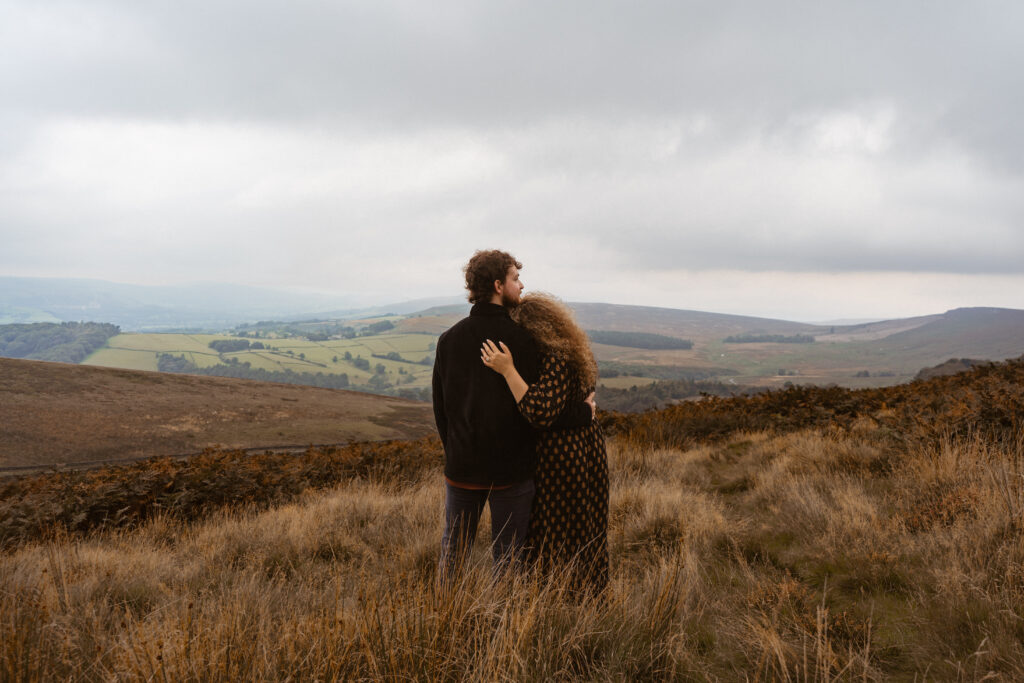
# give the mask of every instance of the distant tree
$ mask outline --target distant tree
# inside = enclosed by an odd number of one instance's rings
[[[421,401],[431,401],[430,389],[423,387],[425,388],[402,388],[398,390],[397,394],[402,398]]]
[[[184,354],[177,356],[166,353],[159,353],[157,359],[158,363],[158,371],[165,372],[176,372],[181,373],[190,372],[196,368],[191,362],[187,360]]]
[[[387,367],[382,364],[377,364],[375,367],[375,373],[378,375],[382,375],[386,374],[386,368]]]
[[[343,358],[347,361],[351,361],[353,357],[350,351],[345,351]]]
[[[369,324],[366,329],[366,334],[373,335],[393,329],[395,327],[394,323],[388,320],[384,320]]]
[[[335,355],[332,358],[332,363],[338,363],[339,358],[337,357],[339,356]]]
[[[300,353],[299,356],[300,359],[305,360],[305,356],[304,352],[302,353]]]
[[[250,347],[250,342],[242,339],[226,339],[224,340],[214,340],[208,343],[209,348],[213,349],[220,354],[236,352],[249,349]]]

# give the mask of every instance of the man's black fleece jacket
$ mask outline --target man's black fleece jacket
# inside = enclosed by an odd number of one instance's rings
[[[537,345],[526,331],[513,322],[504,306],[490,303],[476,303],[468,315],[442,334],[437,343],[432,385],[435,422],[446,453],[445,476],[453,482],[487,486],[499,486],[517,483],[531,478],[536,464],[533,429],[520,414],[515,400],[504,378],[481,362],[481,347],[484,341],[504,342],[511,352],[516,368],[528,385],[536,383],[540,362]],[[568,405],[553,429],[589,424],[592,418],[591,409],[584,401]]]

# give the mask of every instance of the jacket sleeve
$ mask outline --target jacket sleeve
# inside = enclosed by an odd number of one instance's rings
[[[520,413],[536,429],[548,429],[555,426],[569,401],[570,387],[570,375],[568,367],[564,360],[550,356],[545,356],[541,364],[539,375],[536,382],[532,383],[518,405]],[[578,413],[574,412],[569,417],[578,417]],[[582,404],[586,408],[589,419],[589,406]]]
[[[448,424],[445,410],[441,369],[441,360],[440,353],[436,353],[432,379],[432,401],[436,427],[443,445],[447,447]]]

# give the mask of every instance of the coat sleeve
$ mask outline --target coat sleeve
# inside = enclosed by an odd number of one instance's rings
[[[569,402],[570,386],[570,375],[568,367],[564,360],[551,356],[546,356],[542,359],[539,375],[536,382],[532,383],[518,405],[520,413],[536,429],[546,429],[554,426]]]
[[[442,378],[441,369],[441,360],[440,353],[436,353],[432,377],[432,402],[436,426],[443,445],[446,446],[448,433],[447,424],[447,418],[445,410]]]

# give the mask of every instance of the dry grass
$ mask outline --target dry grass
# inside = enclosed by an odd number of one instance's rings
[[[0,358],[0,391],[3,397],[3,419],[0,423],[0,467],[53,465],[194,453],[210,448],[249,448],[282,445],[334,444],[373,439],[411,439],[434,434],[431,406],[406,400],[357,392],[225,378],[158,373],[16,359]]]
[[[610,443],[612,583],[606,596],[574,599],[556,577],[517,576],[494,581],[482,542],[457,586],[438,587],[435,572],[442,501],[439,470],[431,470],[413,482],[354,480],[272,509],[233,507],[194,522],[159,515],[138,528],[22,545],[0,556],[0,678],[7,680],[744,680],[1020,679],[1024,674],[1024,542],[1021,513],[1024,446],[1020,440],[1000,444],[977,439],[948,440],[931,449],[893,455],[879,431],[865,425],[848,432],[747,433],[691,450],[643,449],[615,439]]]
[[[116,524],[55,525],[52,536],[13,534],[0,557],[0,680],[443,680],[787,680],[1024,680],[1024,436],[1020,424],[1024,362],[980,369],[973,375],[884,392],[802,391],[669,409],[622,424],[610,443],[612,584],[601,597],[582,598],[568,591],[561,577],[522,575],[493,579],[486,544],[478,543],[467,571],[455,585],[438,586],[436,578],[443,487],[434,445],[421,440],[351,455],[360,467],[347,468],[330,453],[310,453],[292,463],[213,457],[207,463],[227,484],[278,481],[291,466],[303,476],[286,478],[318,489],[289,486],[282,496],[248,495],[235,505],[218,478],[196,476],[206,487],[191,508],[143,507]],[[96,475],[102,487],[80,479],[27,479],[4,488],[8,527],[38,507],[65,505],[74,495],[113,504],[161,473],[155,470],[125,479],[125,469]],[[328,478],[310,475],[328,467],[342,468]]]

